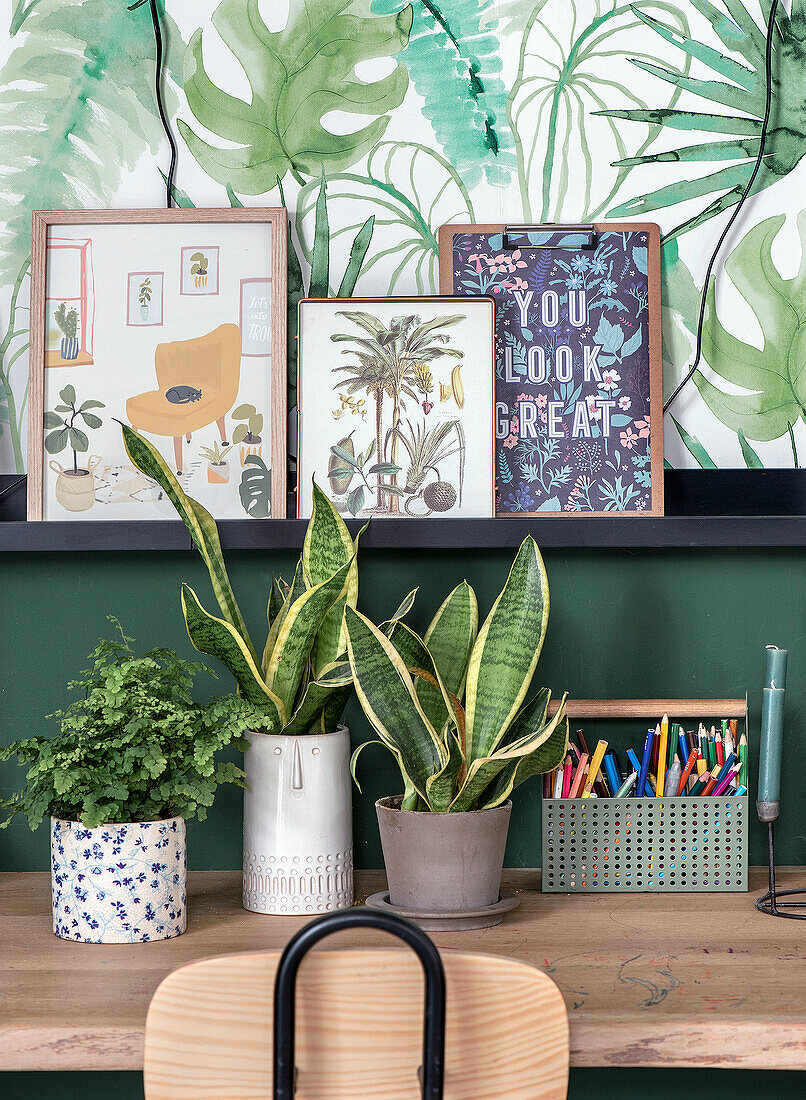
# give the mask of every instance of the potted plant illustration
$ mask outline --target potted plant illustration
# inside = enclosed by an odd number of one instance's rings
[[[527,537],[519,548],[505,585],[479,631],[476,596],[466,581],[453,590],[440,607],[422,639],[399,620],[381,630],[350,606],[344,612],[347,646],[357,697],[380,742],[390,749],[401,771],[403,794],[379,800],[376,804],[388,881],[388,904],[411,915],[441,917],[440,927],[467,927],[468,914],[475,913],[479,928],[502,919],[497,908],[513,788],[530,777],[555,769],[564,758],[569,738],[564,696],[553,718],[548,716],[550,692],[544,688],[527,697],[545,636],[549,609],[548,580],[534,539]]]
[[[57,500],[67,511],[78,512],[91,508],[95,500],[95,479],[94,472],[101,460],[101,456],[90,456],[86,468],[78,465],[78,453],[86,453],[89,448],[89,437],[78,425],[79,420],[85,428],[96,429],[102,426],[102,419],[90,410],[105,408],[104,403],[96,400],[87,400],[77,407],[75,387],[69,384],[60,391],[60,403],[52,410],[44,413],[45,447],[48,454],[55,455],[69,447],[74,455],[72,469],[63,467],[55,459],[49,462],[50,469],[57,474],[55,494]]]
[[[411,510],[411,504],[421,499],[426,509],[424,515],[449,511],[462,496],[464,476],[466,445],[464,431],[461,420],[442,420],[429,430],[422,423],[413,426],[408,421],[405,430],[398,426],[392,430],[393,435],[400,440],[408,456],[409,464],[405,474],[404,490],[406,494],[404,507],[407,514],[416,515]],[[455,454],[459,457],[458,496],[456,486],[441,477],[438,464],[442,463]]]
[[[152,290],[150,277],[146,276],[138,287],[138,299],[140,306],[141,320],[146,321],[149,315],[149,308],[152,296]]]
[[[225,460],[226,456],[232,448],[233,443],[224,447],[215,441],[212,447],[200,447],[200,455],[208,461],[207,480],[212,484],[228,484],[230,476],[229,464]]]
[[[345,374],[338,385],[344,386],[347,396],[363,391],[375,405],[375,445],[373,450],[378,462],[390,468],[377,478],[373,492],[377,494],[376,512],[399,515],[406,494],[398,483],[400,435],[396,432],[409,400],[421,405],[426,416],[434,405],[428,399],[434,385],[430,364],[444,356],[456,359],[465,357],[461,349],[449,346],[450,336],[445,330],[465,320],[464,314],[438,316],[425,321],[418,315],[394,316],[388,323],[375,315],[364,311],[345,310],[338,313],[358,328],[359,332],[331,334],[331,341],[350,344],[342,353],[350,357],[349,362],[333,368],[334,372]],[[355,489],[354,505],[360,498],[362,506],[349,510],[356,515],[365,504],[364,488]],[[386,406],[390,406],[390,419],[385,420]]]
[[[76,308],[72,307],[68,310],[65,302],[62,302],[54,312],[54,318],[63,335],[60,344],[60,353],[63,360],[70,361],[77,359],[79,350],[79,343],[77,335],[79,314]]]
[[[243,771],[233,763],[216,761],[217,752],[230,744],[242,748],[244,732],[260,721],[260,714],[246,701],[233,695],[202,705],[193,701],[191,690],[195,676],[206,669],[202,664],[187,662],[168,649],[155,649],[139,657],[121,629],[119,639],[99,642],[89,659],[89,666],[68,686],[78,696],[64,709],[55,712],[59,733],[16,741],[0,751],[2,761],[14,755],[27,770],[25,786],[0,804],[12,817],[21,812],[34,830],[49,816],[51,832],[53,931],[60,938],[92,943],[129,943],[165,939],[180,935],[186,928],[186,819],[205,817],[219,784],[243,782]]]
[[[203,287],[207,284],[209,261],[205,254],[201,251],[197,251],[190,256],[189,260],[191,264],[190,273],[194,278],[195,287]]]
[[[235,427],[232,436],[232,440],[235,445],[240,445],[240,462],[243,467],[249,455],[261,456],[262,448],[262,438],[260,434],[262,430],[264,421],[263,415],[257,411],[254,405],[244,403],[236,407],[231,414],[233,420],[242,422]]]
[[[262,650],[255,647],[229,582],[214,519],[196,502],[188,498],[162,456],[149,441],[124,424],[122,430],[127,453],[138,469],[161,485],[189,531],[208,568],[221,617],[208,614],[189,585],[182,585],[181,600],[189,637],[196,648],[217,657],[233,674],[243,697],[262,711],[262,729],[249,732],[245,762],[243,907],[257,912],[307,914],[350,906],[353,898],[351,804],[349,773],[349,731],[339,722],[351,690],[351,673],[345,657],[344,609],[356,605],[358,593],[357,544],[324,492],[314,483],[312,515],[306,530],[302,554],[290,585],[275,579],[268,600],[268,638]]]

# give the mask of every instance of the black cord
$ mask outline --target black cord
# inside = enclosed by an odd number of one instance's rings
[[[170,209],[173,205],[173,182],[177,159],[177,149],[163,105],[161,85],[162,79],[163,45],[159,14],[157,9],[156,0],[148,0],[154,31],[156,50],[155,79],[155,97],[160,119],[171,150],[171,160],[166,182],[166,206]],[[127,10],[132,11],[141,6],[147,0],[137,0],[129,6]]]
[[[723,244],[749,196],[765,155],[765,145],[770,118],[772,98],[772,61],[773,33],[779,0],[772,0],[767,26],[766,53],[766,90],[765,109],[760,137],[760,144],[753,171],[734,210],[723,231],[711,256],[706,272],[702,293],[697,327],[695,356],[693,364],[663,406],[663,413],[667,411],[682,390],[694,375],[698,367],[702,351],[702,336],[707,298],[713,267]]]

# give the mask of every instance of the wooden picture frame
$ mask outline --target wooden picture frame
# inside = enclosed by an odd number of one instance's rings
[[[640,455],[644,464],[648,457],[649,485],[639,486],[638,475],[645,481],[645,470],[631,470],[633,481],[627,484],[627,491],[636,493],[637,506],[629,508],[571,510],[557,505],[563,494],[558,492],[555,500],[544,501],[543,506],[534,510],[527,505],[531,495],[518,486],[525,506],[514,500],[512,508],[501,509],[499,500],[496,517],[514,516],[539,518],[568,517],[662,516],[664,512],[662,345],[661,336],[661,276],[659,227],[652,222],[596,223],[593,227],[533,226],[507,226],[500,224],[453,224],[441,226],[438,233],[440,291],[446,294],[470,294],[474,291],[460,288],[460,279],[466,272],[458,270],[453,240],[461,234],[479,238],[466,260],[475,262],[477,270],[496,271],[491,240],[500,236],[510,252],[517,249],[511,239],[532,233],[553,231],[558,241],[575,229],[594,230],[599,239],[604,234],[647,234],[646,265],[646,338],[638,347],[646,352],[648,360],[648,421],[649,443],[648,455]],[[518,269],[507,270],[498,278],[497,298],[502,304],[509,290],[520,283],[527,292],[530,285],[521,277],[532,273],[525,270],[527,265],[519,255]],[[644,428],[635,433],[630,427],[627,443],[620,448],[619,463],[625,458],[631,466],[635,442],[631,437],[644,433]],[[497,359],[502,356],[503,324],[508,322],[499,309],[496,329]],[[502,478],[497,446],[496,498],[503,498]],[[540,250],[553,258],[560,254],[552,238],[552,247]],[[572,460],[569,478],[575,490],[577,486]],[[610,484],[615,487],[619,470],[610,475]],[[526,243],[521,248],[535,252],[538,246]],[[623,414],[620,408],[615,414],[620,420]],[[532,506],[540,498],[535,491]],[[621,435],[616,428],[617,447]],[[546,510],[546,503],[552,504],[552,510]],[[496,370],[502,370],[500,360]]]
[[[431,515],[489,518],[494,517],[494,447],[493,423],[494,387],[494,327],[495,301],[487,295],[465,300],[451,295],[367,297],[348,299],[302,299],[298,305],[298,482],[304,493],[313,476],[347,518],[420,518]],[[465,317],[436,338],[440,342],[423,356],[450,381],[430,377],[431,391],[414,394],[423,400],[415,412],[410,393],[407,423],[401,415],[401,431],[426,432],[453,414],[455,419],[484,427],[489,433],[488,443],[478,449],[478,460],[458,475],[451,465],[451,482],[444,470],[435,477],[436,459],[410,493],[408,480],[397,488],[394,505],[383,505],[394,496],[380,487],[385,478],[392,483],[407,476],[410,453],[402,440],[397,448],[400,473],[372,473],[377,485],[364,492],[364,504],[356,510],[352,490],[359,485],[362,476],[357,470],[352,483],[342,493],[334,492],[333,469],[345,468],[346,458],[336,467],[329,441],[317,444],[316,461],[305,444],[312,434],[304,419],[315,415],[306,407],[308,378],[316,375],[316,398],[320,403],[335,400],[335,408],[324,412],[324,403],[315,414],[335,430],[334,438],[355,435],[353,459],[367,453],[380,434],[384,462],[390,424],[376,425],[377,401],[373,412],[369,409],[370,395],[357,388],[349,394],[349,383],[331,373],[339,365],[348,363],[341,353],[351,345],[346,333],[336,336],[340,342],[333,345],[322,321],[309,327],[305,313],[318,307],[338,312],[360,312],[374,306],[388,325],[394,315],[415,313],[454,316],[463,303],[474,302],[475,319]],[[451,337],[474,328],[484,326],[486,343],[472,346],[472,356],[458,347],[440,354],[438,348],[450,346]],[[455,444],[459,444],[463,462],[469,453],[459,431],[439,453],[449,452],[444,463],[458,462]],[[468,482],[475,477],[472,500],[478,500],[477,510],[463,500],[464,471]],[[310,489],[307,498],[298,493],[297,516],[304,519],[310,516]],[[353,338],[369,335],[345,318],[344,325],[353,330]],[[473,408],[464,408],[473,383]],[[354,406],[360,402],[367,410],[365,417]],[[348,406],[341,409],[339,399],[342,393]],[[311,347],[312,334],[322,346]],[[370,466],[379,460],[376,452],[369,461]],[[457,366],[466,368],[464,381]],[[471,380],[470,370],[484,372],[479,373]],[[426,488],[429,481],[440,488]]]
[[[130,465],[103,420],[126,420],[156,443],[190,495],[200,500],[216,518],[285,517],[287,492],[287,215],[284,208],[34,211],[32,215],[31,354],[29,375],[28,519],[175,519],[173,510],[159,491]],[[242,355],[241,317],[242,281],[253,277],[270,284],[270,320],[265,332],[265,354]],[[133,271],[162,273],[160,326],[130,322],[129,279]],[[209,294],[181,294],[183,251],[190,246],[216,249],[215,291]],[[106,447],[106,466],[103,457],[92,455],[84,468],[77,468],[77,453],[73,453],[72,470],[52,461],[66,428],[68,441],[59,450],[69,455],[75,440],[83,453]],[[62,384],[73,392],[72,410],[56,413],[53,396]],[[89,400],[88,419],[75,413],[86,401],[118,387],[110,401]],[[91,248],[95,242],[100,276],[95,287]],[[267,454],[259,437],[270,425],[271,445]],[[67,417],[85,430],[70,436]],[[59,239],[65,254],[56,260],[53,242]],[[58,434],[48,445],[47,464],[43,433]],[[155,256],[142,256],[147,243]],[[136,396],[120,396],[128,386]],[[245,441],[233,438],[248,430]],[[207,451],[207,479],[202,476]],[[245,472],[251,476],[243,493]],[[120,242],[111,231],[120,228]]]

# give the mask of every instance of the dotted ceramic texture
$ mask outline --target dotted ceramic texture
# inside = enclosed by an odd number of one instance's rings
[[[651,798],[544,799],[542,806],[542,892],[735,892],[748,890],[748,796],[655,799]]]
[[[317,914],[350,907],[353,901],[353,854],[351,850],[313,857],[261,855],[244,851],[243,891],[244,907],[251,911],[260,912],[300,914]]]

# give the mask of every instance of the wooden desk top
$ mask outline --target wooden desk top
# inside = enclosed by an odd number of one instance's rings
[[[538,871],[507,871],[503,885],[521,894],[521,905],[496,928],[474,932],[436,934],[437,946],[508,955],[537,964],[551,975],[565,996],[570,1018],[572,1065],[806,1069],[806,925],[757,913],[753,899],[765,889],[765,871],[754,869],[749,894],[667,894],[541,895]],[[0,874],[0,1070],[135,1070],[141,1068],[144,1020],[151,995],[165,974],[191,960],[224,953],[282,947],[305,920],[249,914],[241,908],[239,872],[201,872],[189,875],[189,930],[178,939],[150,944],[105,946],[70,943],[53,937],[50,926],[50,883],[48,873]],[[380,871],[357,875],[358,901],[384,885]],[[779,872],[779,888],[806,886],[806,867]],[[349,932],[331,942],[342,947],[362,934]],[[362,943],[390,943],[387,937],[363,934]]]

